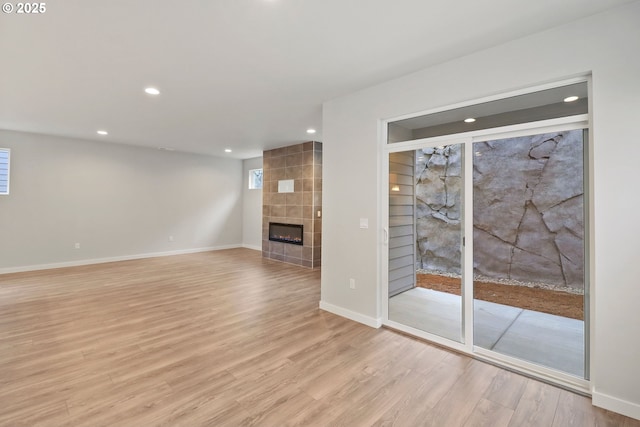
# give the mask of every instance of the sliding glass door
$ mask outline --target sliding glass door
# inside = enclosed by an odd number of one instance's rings
[[[587,209],[588,120],[587,83],[583,81],[485,103],[389,122],[387,142],[383,148],[384,214],[383,304],[384,324],[453,348],[579,389],[587,390],[589,374],[589,311]]]
[[[456,341],[462,342],[462,270],[461,266],[462,234],[462,144],[452,144],[390,153],[389,158],[388,277],[388,299],[389,319],[425,332]]]
[[[584,130],[577,129],[509,138],[473,142],[473,182],[474,342],[475,346],[585,378],[585,299]]]

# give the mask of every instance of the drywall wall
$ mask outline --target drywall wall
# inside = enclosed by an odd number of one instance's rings
[[[596,404],[640,419],[640,335],[636,332],[640,321],[638,278],[640,274],[640,246],[631,244],[633,236],[640,236],[640,223],[634,213],[640,209],[640,201],[634,188],[640,176],[640,146],[637,142],[637,119],[640,115],[640,25],[640,1],[455,60],[325,103],[323,111],[324,167],[324,223],[321,307],[370,324],[380,323],[380,254],[384,247],[379,213],[381,156],[380,151],[381,120],[424,111],[592,72],[592,200],[591,245],[595,255],[591,269],[593,285],[592,306],[592,350],[591,357],[593,400]],[[359,218],[368,218],[370,228],[359,228]],[[356,289],[349,288],[349,278],[355,278]]]
[[[130,257],[148,254],[237,246],[242,243],[242,161],[221,158],[16,132],[0,131],[0,146],[11,148],[11,195],[0,197],[0,271],[38,266],[109,258]]]
[[[257,250],[262,250],[262,189],[249,189],[249,171],[252,169],[259,169],[263,167],[263,158],[260,157],[243,160],[243,213],[242,240],[243,246],[249,248]]]

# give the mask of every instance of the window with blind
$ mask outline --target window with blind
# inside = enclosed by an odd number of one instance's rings
[[[6,149],[0,148],[0,195],[9,195],[9,170],[10,150]]]

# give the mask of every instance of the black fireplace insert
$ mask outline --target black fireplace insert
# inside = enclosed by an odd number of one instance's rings
[[[274,223],[270,221],[269,226],[269,240],[299,245],[303,245],[303,225],[295,224]]]

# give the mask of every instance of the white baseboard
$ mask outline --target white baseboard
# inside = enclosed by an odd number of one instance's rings
[[[186,254],[238,248],[243,245],[226,245],[222,246],[199,248],[187,249],[171,251],[139,254],[92,259],[77,260],[64,262],[23,266],[6,268],[0,268],[0,274],[23,272],[50,269],[88,265],[112,262],[167,256]]]
[[[331,304],[320,300],[319,307],[320,309],[349,319],[366,325],[375,328],[379,328],[382,326],[382,322],[380,318],[374,318]]]
[[[257,246],[253,245],[242,244],[242,247],[245,248],[254,250],[258,251],[262,251],[262,247],[261,246]]]
[[[593,390],[592,395],[592,402],[594,406],[600,407],[635,419],[640,420],[640,404],[627,401]]]

